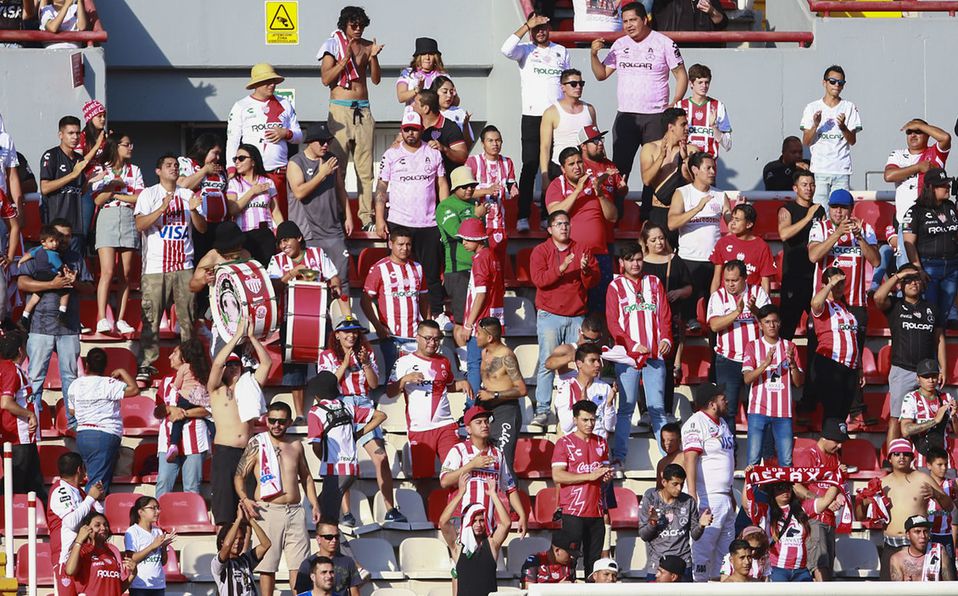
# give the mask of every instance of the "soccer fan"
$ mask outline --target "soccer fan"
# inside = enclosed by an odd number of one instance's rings
[[[17,151],[12,138],[5,128],[2,116],[0,116],[0,197],[4,203],[1,215],[7,224],[5,228],[0,226],[0,264],[4,264],[2,258],[5,257],[7,263],[12,263],[17,256],[20,245],[20,222],[17,216],[23,203],[25,192],[36,192],[36,180],[29,181],[33,176],[26,159]],[[6,295],[6,276],[0,276],[0,295]],[[0,301],[0,314],[5,319],[8,308],[7,301]],[[15,11],[22,6],[16,1],[17,6],[11,10]],[[0,30],[5,17],[0,16]],[[25,2],[28,6],[31,0]]]
[[[395,227],[390,231],[388,245],[390,254],[376,262],[366,275],[361,302],[363,312],[372,324],[379,339],[383,358],[383,371],[391,371],[394,364],[405,350],[403,346],[415,340],[416,327],[421,321],[421,294],[426,293],[422,266],[411,258],[412,248],[412,232],[404,228]]]
[[[750,568],[743,571],[747,576],[749,581],[757,581],[764,582],[769,581],[771,574],[770,557],[769,553],[770,543],[768,534],[760,527],[753,525],[742,529],[736,538],[729,544],[729,551],[738,550],[733,547],[739,541],[743,541],[749,549],[751,562]],[[720,575],[724,578],[734,574],[732,556],[727,553],[723,560]]]
[[[884,181],[895,184],[896,221],[900,224],[908,211],[916,202],[924,186],[925,175],[932,169],[944,167],[950,153],[951,135],[939,127],[932,125],[921,119],[915,118],[905,123],[900,130],[906,134],[906,148],[892,151],[887,160],[884,170]],[[932,146],[928,144],[931,139],[935,140]]]
[[[3,442],[11,444],[13,477],[12,484],[14,494],[24,494],[34,491],[41,502],[45,502],[47,494],[42,475],[37,442],[40,438],[39,420],[41,403],[40,396],[34,394],[22,364],[25,355],[24,351],[25,335],[17,330],[9,330],[0,335],[0,436]]]
[[[600,558],[605,534],[603,515],[607,509],[604,496],[604,486],[612,480],[613,472],[609,462],[609,450],[607,442],[595,433],[597,407],[593,402],[584,400],[572,406],[576,430],[558,439],[552,456],[552,476],[555,483],[560,484],[560,505],[562,512],[562,531],[581,544],[584,550],[584,567],[586,576],[591,574],[595,562]]]
[[[440,113],[445,119],[451,121],[458,126],[463,136],[463,140],[468,148],[472,147],[475,141],[475,132],[470,122],[472,114],[460,106],[460,99],[454,82],[446,74],[435,77],[429,89],[437,94]]]
[[[760,285],[766,293],[770,293],[771,280],[775,273],[776,267],[767,243],[752,233],[758,216],[754,207],[746,202],[735,206],[732,210],[731,218],[728,223],[729,233],[721,238],[714,247],[710,259],[714,266],[714,271],[710,291],[714,293],[722,283],[722,267],[727,261],[738,260],[745,264],[747,272],[746,282],[751,286]]]
[[[613,558],[602,558],[595,562],[592,574],[587,579],[594,583],[618,583],[618,564]]]
[[[709,581],[719,576],[721,561],[734,537],[735,511],[732,483],[735,466],[734,450],[735,438],[724,419],[727,413],[728,405],[724,387],[711,383],[704,383],[694,389],[694,405],[697,411],[682,426],[682,440],[684,455],[684,465],[689,493],[701,513],[707,510],[712,514],[712,521],[692,547],[693,578],[697,582]]]
[[[648,211],[648,221],[659,225],[668,230],[668,239],[672,245],[678,245],[678,230],[668,228],[670,208],[677,190],[692,181],[689,156],[699,152],[697,147],[688,145],[689,118],[686,112],[679,108],[667,108],[661,116],[665,130],[663,137],[645,144],[640,152],[640,165],[643,184],[653,189],[651,196],[652,204]]]
[[[271,178],[267,175],[261,154],[254,145],[243,143],[237,147],[233,158],[234,172],[229,181],[227,191],[227,205],[229,213],[240,227],[245,236],[245,247],[261,265],[267,266],[275,247],[275,229],[285,219],[277,201],[278,191]]]
[[[441,154],[445,170],[443,176],[448,180],[448,176],[455,168],[464,164],[468,155],[470,146],[467,142],[462,130],[456,122],[447,118],[443,114],[438,93],[431,89],[424,89],[417,92],[413,106],[406,108],[405,113],[413,111],[421,117],[423,127],[422,138],[427,139],[426,144]]]
[[[77,531],[77,535],[70,548],[68,557],[62,567],[64,574],[70,576],[76,585],[83,588],[81,593],[108,596],[118,596],[125,593],[137,575],[137,565],[128,557],[121,562],[118,552],[109,543],[111,532],[108,520],[104,514],[96,511],[92,511],[86,515]],[[123,570],[127,576],[121,579]]]
[[[444,459],[439,476],[441,486],[447,489],[458,486],[463,494],[460,498],[462,512],[475,505],[483,510],[490,528],[495,527],[494,502],[498,497],[486,491],[485,484],[488,480],[494,481],[501,492],[506,494],[511,506],[518,516],[520,535],[525,535],[527,526],[527,515],[521,503],[509,462],[504,455],[504,451],[491,440],[492,411],[477,405],[467,409],[463,419],[468,437],[466,441],[455,444]]]
[[[167,531],[156,525],[160,517],[160,507],[156,498],[149,496],[140,496],[134,502],[129,511],[130,525],[125,533],[123,541],[124,548],[123,556],[131,561],[137,568],[136,576],[132,581],[130,591],[132,596],[139,596],[144,593],[149,594],[165,593],[167,580],[165,567],[168,559],[168,549],[177,536],[175,527]]]
[[[942,559],[944,554],[941,544],[929,541],[929,531],[933,523],[921,515],[915,515],[908,518],[905,523],[905,529],[907,541],[907,548],[899,550],[889,560],[889,579],[893,581],[937,581],[953,579],[945,576]]]
[[[599,60],[598,53],[605,45],[606,41],[600,37],[591,43],[591,68],[597,80],[602,81],[618,71],[617,96],[618,111],[613,128],[614,141],[613,152],[615,162],[623,176],[628,180],[636,152],[642,144],[661,138],[665,132],[661,115],[667,106],[676,104],[685,96],[688,85],[688,77],[681,54],[676,44],[666,36],[651,29],[648,24],[646,8],[640,2],[630,2],[621,7],[624,36],[614,42],[604,60]],[[675,79],[674,97],[669,101],[669,72]],[[650,206],[645,191],[643,201],[646,211]]]
[[[418,92],[429,88],[437,77],[447,74],[442,60],[437,41],[432,38],[418,36],[415,40],[415,49],[409,66],[401,71],[396,86],[396,92],[397,98],[400,103],[408,105],[412,104]]]
[[[723,582],[742,583],[756,581],[749,575],[752,568],[752,549],[748,542],[742,539],[736,539],[731,542],[729,546],[728,556],[730,563],[730,573],[724,574],[721,580]]]
[[[612,32],[622,30],[622,25],[618,2],[604,1],[572,0],[573,14],[573,31],[601,32]]]
[[[747,283],[746,264],[737,258],[722,264],[723,284],[709,298],[706,315],[709,328],[715,335],[715,376],[717,383],[724,388],[728,406],[725,421],[730,429],[734,429],[739,403],[739,395],[743,386],[743,365],[746,347],[760,337],[760,329],[757,317],[758,310],[770,303],[769,296],[761,286]]]
[[[781,322],[778,308],[770,303],[758,309],[754,316],[758,319],[762,336],[745,346],[742,368],[744,384],[750,386],[747,410],[748,432],[748,465],[756,465],[767,453],[763,454],[766,432],[772,436],[779,465],[788,467],[792,465],[792,449],[794,440],[792,420],[792,386],[801,387],[804,382],[804,374],[795,345],[789,340],[781,338],[779,333]]]
[[[234,488],[249,519],[260,515],[271,543],[282,546],[289,572],[289,583],[295,586],[299,565],[309,554],[307,521],[300,489],[304,490],[312,510],[312,521],[318,524],[321,510],[301,439],[287,435],[287,429],[292,420],[291,408],[284,402],[272,401],[267,410],[267,431],[258,434],[248,443],[236,468],[234,479]],[[272,594],[281,552],[278,548],[268,552],[255,569],[260,575],[260,586],[262,594]],[[257,481],[252,499],[247,495],[246,479],[251,473]],[[335,504],[336,519],[342,495],[337,490],[334,498],[324,498],[325,503]],[[311,440],[317,437],[316,431],[310,433]],[[331,384],[335,388],[336,382],[334,377]],[[326,472],[330,472],[326,458]],[[329,483],[324,482],[324,493]]]
[[[332,558],[324,556],[317,556],[312,561],[311,565],[307,568],[308,576],[310,580],[309,588],[300,593],[299,590],[295,590],[299,596],[336,596],[341,594],[345,594],[345,590],[333,590],[336,586],[336,567]],[[350,588],[349,592],[355,596],[359,594],[358,588]],[[302,564],[300,568],[302,571]]]
[[[931,448],[946,449],[949,442],[949,436],[958,435],[958,405],[950,395],[939,389],[941,370],[936,359],[926,359],[919,362],[916,369],[918,389],[904,395],[900,410],[900,427],[902,436],[910,440],[916,450],[916,457],[913,463],[916,468],[927,468],[926,455]]]
[[[482,372],[480,389],[475,392],[475,403],[492,412],[491,439],[499,445],[506,459],[507,466],[512,473],[515,456],[515,449],[522,422],[522,416],[519,403],[527,394],[527,389],[514,352],[502,342],[503,329],[501,321],[493,316],[480,319],[477,326],[475,339],[482,355],[480,364]]]
[[[328,370],[322,370],[307,384],[307,391],[315,402],[308,415],[308,433],[313,452],[320,461],[319,474],[323,479],[320,500],[321,505],[320,514],[327,519],[338,520],[343,496],[358,476],[359,468],[356,449],[358,439],[371,433],[385,421],[386,414],[376,409],[346,403],[341,399],[340,382],[336,375]],[[396,513],[392,507],[389,512],[390,522]],[[357,430],[354,426],[364,425]]]
[[[288,191],[291,198],[289,202],[289,220],[297,224],[308,247],[322,249],[330,258],[338,271],[348,271],[349,261],[346,239],[357,228],[350,209],[342,175],[346,163],[341,164],[330,148],[332,134],[324,122],[312,124],[307,130],[304,139],[305,148],[290,159],[287,174]],[[348,294],[348,276],[342,276],[343,293]],[[370,178],[368,193],[371,200],[371,190],[372,182]],[[367,218],[371,218],[371,201],[368,210]],[[367,192],[364,185],[361,190],[361,195]]]
[[[329,150],[342,159],[342,168],[336,169],[336,161],[323,176],[316,175],[322,180],[332,172],[337,176],[335,183],[326,186],[343,189],[346,169],[351,152],[358,180],[360,225],[367,231],[374,230],[373,191],[374,182],[373,171],[373,139],[375,122],[370,109],[368,80],[377,86],[381,80],[381,70],[378,57],[384,46],[362,37],[371,20],[362,7],[344,6],[340,12],[336,29],[320,48],[316,58],[320,61],[322,83],[330,89],[328,117],[328,130],[333,131],[333,136],[323,139],[329,141]],[[346,208],[347,223],[351,221],[351,214]],[[351,233],[352,225],[347,224],[347,234]],[[308,133],[304,143],[312,143]]]
[[[586,316],[580,326],[579,332],[575,342],[558,345],[545,361],[544,367],[560,376],[558,381],[566,381],[576,376],[575,365],[575,353],[577,348],[586,344],[604,345],[607,340],[603,323],[603,316],[598,313],[593,313]],[[558,389],[558,382],[554,388]]]
[[[85,172],[96,154],[98,146],[91,148],[83,155],[76,153],[80,138],[80,120],[73,116],[64,116],[59,120],[58,127],[59,145],[45,152],[41,158],[39,190],[44,204],[43,223],[50,223],[58,219],[66,220],[74,232],[70,249],[80,254],[86,246],[81,198],[88,181]]]
[[[803,158],[803,149],[802,140],[795,136],[788,136],[783,140],[781,154],[778,159],[767,163],[763,169],[763,175],[764,191],[787,191],[791,189],[795,180],[795,172],[806,169],[801,166]]]
[[[691,89],[690,97],[682,100],[675,106],[687,112],[689,123],[688,143],[717,158],[720,146],[729,152],[732,142],[731,136],[732,128],[726,107],[724,103],[707,95],[713,78],[709,66],[694,63],[688,70],[688,76]]]
[[[696,0],[692,2],[685,2],[670,0],[652,2],[651,19],[657,31],[712,31],[726,29],[728,22],[728,18],[723,7],[718,0]],[[693,46],[700,44],[683,44],[684,47]]]
[[[660,432],[659,443],[660,451],[663,455],[656,466],[656,488],[662,489],[663,483],[663,474],[665,467],[670,464],[674,463],[680,466],[684,466],[684,456],[682,450],[681,425],[677,422],[670,422],[663,426]]]
[[[211,133],[203,133],[196,138],[186,155],[178,158],[179,169],[178,186],[194,191],[201,196],[203,206],[202,210],[207,220],[207,231],[201,234],[194,230],[193,242],[196,254],[205,255],[212,247],[212,243],[219,225],[228,219],[226,199],[227,177],[222,164],[223,145],[220,137]],[[197,314],[204,314],[208,307],[208,293],[205,299],[205,306],[197,304]]]
[[[441,153],[433,147],[422,142],[423,124],[421,117],[415,112],[405,112],[401,126],[402,143],[386,150],[380,164],[380,176],[376,192],[376,230],[379,237],[386,240],[390,227],[401,226],[407,228],[416,259],[421,265],[429,291],[430,312],[437,317],[443,313],[443,293],[441,277],[441,243],[435,215],[436,198],[449,196],[449,187]]]
[[[581,99],[585,83],[580,70],[569,68],[560,73],[560,83],[563,93],[562,97],[544,111],[540,125],[540,133],[539,164],[542,190],[548,188],[552,180],[559,176],[564,164],[560,154],[567,148],[579,146],[578,135],[580,130],[597,122],[595,107]]]
[[[476,216],[484,219],[489,239],[489,244],[497,253],[501,260],[506,253],[506,200],[516,200],[520,192],[512,158],[501,155],[502,136],[498,128],[488,124],[480,133],[482,151],[469,157],[465,163],[478,183],[473,197],[477,201]]]
[[[506,57],[517,62],[519,67],[522,114],[520,130],[521,140],[521,169],[519,181],[519,197],[517,231],[524,232],[529,230],[529,217],[533,200],[535,182],[539,171],[540,127],[543,112],[562,96],[560,74],[570,66],[567,48],[549,40],[551,25],[548,17],[532,12],[526,17],[526,21],[504,42],[500,50]],[[522,42],[522,36],[529,33],[530,41]]]
[[[859,336],[863,332],[845,298],[846,275],[839,267],[828,267],[822,274],[823,285],[813,297],[810,304],[815,335],[818,339],[811,367],[814,371],[813,393],[824,406],[824,420],[834,419],[841,423],[846,420],[854,398],[860,391],[863,380]]]
[[[662,474],[662,488],[648,488],[640,501],[639,514],[639,536],[647,543],[649,564],[647,571],[647,581],[653,581],[657,573],[658,562],[665,556],[672,555],[680,557],[690,569],[692,564],[690,544],[690,540],[697,541],[712,521],[712,515],[707,508],[700,513],[698,506],[689,495],[681,491],[687,476],[681,465],[673,463],[666,466]],[[683,579],[691,580],[690,576]]]
[[[922,297],[923,283],[916,267],[906,262],[877,289],[873,297],[875,306],[884,312],[891,332],[891,364],[888,377],[890,408],[889,426],[886,442],[901,436],[900,423],[902,401],[905,395],[918,387],[916,372],[918,363],[926,359],[937,359],[940,372],[944,371],[946,364],[945,360],[944,315],[940,314],[933,305]],[[942,372],[938,374],[937,385],[942,387],[946,380]],[[900,292],[900,297],[892,291],[897,288]]]
[[[406,418],[413,467],[418,473],[427,470],[431,478],[435,459],[444,462],[449,452],[458,441],[456,422],[452,415],[447,392],[450,388],[466,393],[468,401],[475,398],[468,380],[454,380],[452,365],[446,357],[438,353],[443,334],[437,322],[428,319],[419,323],[416,329],[416,351],[398,359],[391,371],[387,388],[387,396],[394,398],[402,393],[406,403]]]
[[[810,260],[808,254],[809,235],[812,227],[823,215],[825,208],[813,202],[815,188],[814,175],[807,170],[799,169],[793,175],[790,185],[795,195],[795,199],[784,204],[778,211],[778,233],[783,245],[781,284],[781,336],[790,340],[795,336],[803,312],[808,312],[813,289],[814,264]]]
[[[546,551],[530,555],[522,565],[520,576],[520,586],[524,589],[531,583],[574,583],[576,576],[576,561],[581,554],[580,545],[582,544],[563,528],[552,533],[550,548]]]
[[[605,132],[601,131],[594,125],[589,125],[578,132],[578,140],[586,175],[597,177],[599,182],[596,187],[599,197],[615,206],[615,218],[606,221],[606,239],[611,245],[614,238],[614,228],[625,207],[625,200],[628,193],[628,186],[615,164],[607,157],[604,141]],[[607,252],[597,256],[604,281],[592,291],[593,301],[597,300],[601,303],[608,284],[612,277],[612,255]]]
[[[93,510],[103,513],[105,492],[101,482],[94,483],[90,488],[89,493],[85,493],[82,486],[86,478],[86,471],[79,453],[69,452],[60,455],[57,461],[57,468],[59,479],[54,482],[50,492],[50,497],[46,510],[46,522],[49,530],[51,558],[54,576],[60,595],[71,596],[76,594],[77,590],[71,577],[64,573],[63,567],[68,557],[82,520]],[[63,550],[63,545],[67,545],[67,551]]]
[[[88,24],[86,9],[84,3],[78,0],[50,0],[50,2],[39,2],[37,17],[40,22],[39,30],[52,33],[78,31],[86,31]],[[78,49],[82,47],[76,42],[55,42],[42,44],[46,49]]]
[[[235,596],[258,596],[253,573],[254,569],[272,547],[270,539],[254,518],[248,517],[244,508],[240,506],[235,513],[235,520],[231,525],[222,527],[217,534],[216,546],[218,551],[211,563],[211,572],[219,594],[231,594]],[[257,538],[257,546],[253,547],[250,538],[250,527]]]
[[[658,564],[658,569],[653,581],[655,583],[678,583],[684,581],[688,573],[688,567],[685,561],[680,557],[673,555],[667,555],[660,560]]]
[[[354,559],[341,553],[340,549],[342,538],[336,521],[325,519],[320,519],[316,526],[316,539],[317,551],[308,557],[300,564],[295,585],[291,586],[296,594],[308,593],[314,583],[310,575],[312,569],[319,559],[327,559],[331,561],[333,566],[333,579],[331,587],[334,594],[339,594],[343,596],[360,596],[360,587],[363,583],[358,566]]]
[[[929,500],[928,517],[932,524],[930,531],[930,541],[942,545],[944,562],[943,577],[953,580],[956,578],[954,529],[957,525],[954,510],[943,509],[936,500]],[[943,449],[933,448],[928,450],[925,459],[930,476],[945,494],[952,498],[953,502],[958,498],[958,480],[946,477],[951,462],[949,453]]]
[[[277,193],[275,199],[284,218],[287,216],[287,194],[286,171],[288,163],[288,143],[297,144],[303,142],[303,136],[294,107],[288,99],[275,95],[276,86],[284,81],[284,77],[279,76],[271,65],[261,63],[251,67],[251,78],[245,87],[253,93],[237,101],[230,110],[227,124],[226,163],[235,165],[234,158],[241,143],[255,146],[261,155],[266,174],[273,183]],[[230,176],[234,175],[235,167],[229,167]]]
[[[678,255],[686,262],[691,276],[693,292],[687,303],[686,319],[689,331],[697,331],[700,327],[696,312],[698,300],[709,296],[711,281],[714,275],[714,265],[709,261],[714,248],[721,237],[720,224],[722,219],[730,221],[732,208],[727,195],[714,187],[716,172],[715,158],[703,152],[692,155],[687,162],[692,182],[676,190],[669,206],[668,229],[678,232]]]
[[[189,288],[196,296],[197,308],[196,313],[200,313],[200,304],[204,297],[203,291],[207,290],[206,298],[207,304],[202,314],[205,318],[205,310],[209,310],[208,299],[208,289],[215,281],[215,269],[221,264],[231,261],[245,261],[252,258],[248,250],[244,249],[245,237],[243,233],[235,222],[227,220],[218,224],[214,234],[211,248],[204,254],[196,264],[189,282]],[[226,339],[220,336],[215,325],[213,324],[210,341],[211,353],[215,354],[225,343]],[[198,319],[197,329],[201,334],[204,327]]]
[[[619,258],[621,274],[613,280],[606,297],[606,320],[611,338],[635,363],[616,362],[615,369],[622,396],[619,402],[612,456],[614,463],[624,462],[627,456],[632,414],[638,401],[639,385],[641,380],[654,435],[658,438],[661,427],[667,422],[665,408],[665,378],[668,373],[665,360],[672,351],[671,311],[664,287],[657,276],[643,273],[644,256],[640,244],[633,242],[620,251]]]
[[[168,153],[158,157],[155,170],[160,182],[143,190],[139,195],[134,211],[137,230],[143,234],[143,271],[141,287],[143,328],[140,340],[142,355],[136,380],[148,382],[159,373],[152,363],[159,357],[158,337],[161,318],[172,302],[175,306],[182,340],[189,340],[193,331],[193,295],[188,286],[192,277],[193,259],[192,229],[204,232],[206,228],[201,196],[177,185],[179,170],[176,156]]]
[[[539,364],[537,370],[537,379],[535,415],[529,423],[542,426],[547,423],[551,404],[555,370],[545,368],[545,360],[557,347],[568,342],[581,327],[586,310],[588,290],[600,282],[596,258],[570,238],[570,217],[565,211],[553,211],[548,218],[548,230],[550,237],[534,248],[530,257],[530,275],[536,290],[535,304],[537,312],[536,320],[539,352]]]
[[[823,205],[829,202],[832,192],[838,189],[849,190],[852,165],[850,147],[856,143],[858,132],[863,129],[859,112],[854,103],[840,97],[847,81],[844,70],[838,64],[827,67],[823,75],[824,97],[805,105],[800,124],[803,145],[809,147],[811,156],[810,170],[815,174],[816,190],[813,201]]]
[[[478,183],[469,167],[462,166],[455,169],[451,175],[452,194],[442,199],[436,208],[436,218],[444,250],[445,264],[443,275],[443,285],[450,302],[452,315],[454,336],[458,337],[467,314],[464,310],[473,260],[473,253],[465,249],[464,244],[458,237],[460,227],[465,220],[479,218],[484,215],[488,204],[476,205],[475,194]],[[451,330],[448,326],[443,331]]]
[[[587,343],[576,348],[574,354],[575,376],[559,383],[555,403],[559,427],[565,435],[574,431],[575,427],[573,408],[576,403],[585,400],[595,403],[598,409],[596,423],[593,433],[607,440],[609,433],[614,433],[616,425],[615,397],[617,392],[615,386],[599,378],[603,367],[601,348],[595,344]]]

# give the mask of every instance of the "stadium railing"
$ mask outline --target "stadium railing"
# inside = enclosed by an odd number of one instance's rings
[[[0,43],[52,43],[73,42],[83,44],[89,47],[105,43],[108,38],[107,31],[103,28],[102,23],[99,19],[94,0],[83,0],[90,27],[90,31],[66,32],[53,33],[39,30],[0,30]]]
[[[951,16],[955,16],[958,11],[958,2],[952,1],[910,0],[866,1],[853,2],[828,0],[808,0],[809,10],[828,18],[834,12],[838,13],[857,12],[946,12]]]

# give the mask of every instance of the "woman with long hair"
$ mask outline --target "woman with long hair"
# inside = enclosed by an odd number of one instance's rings
[[[161,596],[165,595],[166,579],[165,567],[168,553],[167,548],[176,537],[176,529],[168,533],[156,525],[160,515],[159,503],[155,498],[148,496],[140,496],[130,508],[130,525],[124,536],[124,554],[137,568],[136,576],[132,580],[129,591],[130,596]]]
[[[438,76],[447,74],[435,39],[422,37],[415,40],[415,50],[409,66],[401,71],[396,88],[397,100],[403,104],[410,105],[418,92],[422,89],[430,88],[434,81]]]
[[[275,229],[284,219],[277,202],[277,190],[272,181],[267,175],[260,152],[255,146],[248,144],[240,144],[233,159],[237,174],[229,181],[227,192],[229,215],[233,217],[246,236],[244,246],[256,260],[266,267],[275,251]]]
[[[116,318],[116,329],[122,334],[131,334],[136,330],[125,321],[129,292],[129,278],[133,265],[133,260],[140,248],[140,235],[135,226],[134,207],[140,193],[145,187],[141,171],[131,160],[133,152],[133,142],[128,135],[117,133],[108,137],[103,154],[103,177],[93,185],[94,202],[98,210],[95,219],[95,248],[99,259],[100,273],[97,284],[97,333],[109,333],[113,331],[113,323],[105,317],[118,254],[120,263],[117,277],[119,297]]]
[[[121,560],[118,552],[109,542],[111,535],[110,525],[105,515],[96,511],[91,511],[83,519],[72,544],[62,546],[69,549],[69,555],[64,567],[65,574],[73,578],[83,593],[100,596],[120,596],[126,592],[137,574],[137,566],[131,559]],[[126,574],[125,580],[120,578]]]
[[[94,99],[85,103],[82,109],[83,117],[85,124],[80,136],[75,152],[81,156],[85,155],[95,147],[94,158],[90,160],[84,175],[90,186],[90,190],[86,190],[81,198],[82,218],[82,226],[80,230],[74,230],[74,236],[86,237],[89,233],[96,208],[92,188],[105,176],[104,159],[105,146],[109,132],[107,128],[106,107],[99,101]]]
[[[444,117],[456,123],[462,132],[466,143],[470,149],[473,145],[476,138],[470,122],[472,114],[459,106],[460,102],[456,87],[451,78],[445,75],[439,75],[433,81],[430,89],[436,92],[438,96],[441,112]]]
[[[771,568],[771,582],[809,582],[814,581],[807,567],[807,541],[811,538],[810,517],[816,516],[830,507],[839,494],[839,486],[831,486],[823,496],[812,499],[802,500],[794,493],[791,482],[783,482],[770,485],[769,494],[768,514],[761,525],[770,538],[769,561]]]

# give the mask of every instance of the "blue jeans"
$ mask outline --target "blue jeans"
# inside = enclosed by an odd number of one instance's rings
[[[839,189],[850,190],[850,175],[846,174],[842,175],[814,174],[816,189],[813,198],[813,203],[818,204],[827,205],[829,196],[832,191]]]
[[[773,582],[812,582],[813,580],[811,575],[807,568],[803,568],[791,570],[776,567],[772,567],[770,579]]]
[[[387,382],[390,374],[395,363],[401,355],[405,355],[401,347],[413,340],[391,336],[385,339],[381,339],[379,344],[383,357],[383,367],[381,370],[385,376],[384,378]]]
[[[925,299],[937,308],[938,315],[943,321],[948,318],[954,304],[956,294],[958,294],[958,258],[950,259],[921,259],[921,265],[930,278],[925,289]]]
[[[535,414],[548,414],[551,404],[555,373],[544,366],[546,360],[559,345],[573,342],[577,339],[583,319],[582,315],[569,317],[550,313],[541,309],[537,313],[537,330],[539,354],[539,361],[537,375],[536,398],[536,407]]]
[[[89,491],[90,487],[98,481],[102,481],[104,490],[107,494],[113,477],[121,437],[116,435],[96,430],[79,430],[76,437],[76,445],[87,470],[88,480],[85,490]]]
[[[30,333],[27,338],[26,349],[29,360],[29,376],[33,392],[38,398],[42,398],[42,390],[52,354],[55,348],[58,356],[63,399],[68,426],[75,429],[77,424],[74,416],[70,414],[69,397],[69,387],[77,377],[77,361],[80,349],[79,335],[62,335],[58,336],[34,333]]]
[[[748,465],[757,465],[763,456],[763,447],[766,442],[765,438],[768,431],[774,439],[775,451],[780,466],[788,467],[792,465],[793,438],[793,422],[791,417],[772,417],[760,414],[748,414],[748,431],[747,435]]]
[[[156,483],[156,498],[173,490],[177,478],[182,468],[182,484],[184,492],[199,493],[202,480],[203,468],[203,462],[208,453],[204,452],[200,454],[181,455],[173,462],[167,462],[165,453],[158,455],[159,462],[158,475]]]
[[[614,364],[620,393],[612,452],[613,460],[624,461],[628,452],[628,444],[631,428],[631,419],[635,409],[639,392],[640,378],[645,390],[646,402],[657,444],[659,440],[660,429],[666,424],[665,399],[665,388],[667,369],[665,361],[661,359],[649,359],[641,370],[624,364]]]
[[[724,384],[725,388],[725,393],[728,403],[728,409],[725,419],[729,427],[729,429],[734,435],[735,429],[735,422],[739,402],[739,398],[744,382],[743,383],[742,363],[731,360],[717,353],[715,359],[715,373],[716,383],[720,385]]]
[[[588,291],[588,299],[587,303],[589,312],[605,313],[605,302],[607,289],[613,278],[613,258],[611,254],[602,254],[600,255],[595,255],[598,265],[600,276],[600,282]]]
[[[889,271],[896,270],[898,265],[894,249],[890,245],[884,244],[879,247],[880,264],[874,268],[870,288],[873,291],[877,290],[888,274]]]

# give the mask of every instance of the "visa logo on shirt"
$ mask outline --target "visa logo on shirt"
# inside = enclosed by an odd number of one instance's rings
[[[162,227],[160,231],[160,237],[165,240],[182,240],[188,238],[189,234],[188,226],[176,225]]]

